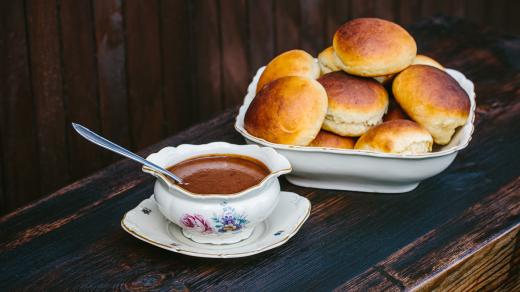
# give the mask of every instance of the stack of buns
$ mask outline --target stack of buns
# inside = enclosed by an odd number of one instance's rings
[[[309,54],[301,50],[293,50],[280,54],[267,65],[257,84],[256,95],[246,112],[244,122],[245,129],[252,135],[274,143],[305,146],[364,150],[389,153],[410,154],[420,154],[431,152],[434,144],[445,145],[449,143],[456,129],[465,124],[469,116],[470,104],[468,95],[437,61],[423,55],[417,55],[417,46],[413,37],[401,26],[385,20],[374,18],[358,18],[350,21],[339,27],[334,35],[331,45],[320,53],[317,61]]]

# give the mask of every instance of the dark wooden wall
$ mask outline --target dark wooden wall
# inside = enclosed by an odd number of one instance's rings
[[[257,68],[282,51],[301,47],[314,55],[329,44],[335,28],[348,19],[364,16],[375,16],[392,20],[407,25],[436,14],[463,17],[505,32],[520,33],[519,1],[493,0],[441,1],[395,0],[360,0],[340,1],[318,0],[222,0],[218,1],[160,0],[26,0],[9,0],[0,2],[0,215],[93,172],[118,158],[84,141],[70,129],[70,121],[78,122],[133,150],[138,150],[240,103],[247,85]]]

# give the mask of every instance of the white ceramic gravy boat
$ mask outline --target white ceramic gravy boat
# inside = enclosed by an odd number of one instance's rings
[[[163,175],[143,166],[143,171],[158,177],[154,189],[154,196],[160,211],[168,219],[181,227],[185,236],[199,243],[226,244],[234,243],[247,238],[251,235],[256,225],[266,219],[278,204],[280,191],[278,176],[291,172],[291,166],[288,160],[273,149],[254,145],[236,145],[223,142],[216,142],[202,145],[196,145],[184,144],[177,147],[166,147],[148,156],[148,160],[162,167],[166,168],[193,157],[216,154],[233,154],[255,158],[265,164],[271,173],[258,184],[238,193],[227,195],[200,195],[192,193],[182,188]]]

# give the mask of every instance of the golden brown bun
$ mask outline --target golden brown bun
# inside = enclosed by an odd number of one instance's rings
[[[446,69],[439,63],[433,59],[429,57],[422,55],[416,55],[411,65],[427,65],[435,67],[442,70]],[[390,84],[390,83],[396,75],[397,74],[389,74],[391,75],[387,75],[374,77],[377,81],[386,86]]]
[[[396,100],[391,99],[389,105],[388,111],[387,112],[383,117],[383,122],[389,121],[392,120],[405,119],[409,119],[409,118],[399,105],[394,101]]]
[[[427,65],[435,67],[442,70],[446,69],[439,63],[433,59],[424,55],[416,55],[411,65]],[[391,75],[387,75],[374,77],[377,81],[384,85],[388,85],[392,81],[396,74],[389,74]]]
[[[417,47],[414,39],[407,31],[400,26],[392,22],[376,18],[359,18],[347,22],[338,28],[333,38],[333,45],[335,53],[340,62],[339,66],[345,71],[354,75],[375,77],[387,75],[399,72],[411,64],[416,55]]]
[[[314,140],[308,146],[317,147],[337,148],[346,149],[353,149],[356,142],[354,138],[347,137],[343,137],[327,131],[322,130],[318,134]]]
[[[442,70],[445,70],[445,68],[439,63],[433,59],[424,55],[422,55],[418,54],[414,59],[412,63],[412,65],[427,65],[435,67]]]
[[[336,64],[336,56],[335,56],[333,47],[331,46],[322,51],[318,56],[318,61],[321,71],[322,74],[324,74],[332,72],[342,70]]]
[[[309,78],[294,76],[290,76],[280,78],[264,86],[251,103],[245,115],[245,129],[252,135],[274,143],[285,144],[300,145],[304,146],[309,144],[316,136],[319,132],[325,116],[327,108],[327,96],[323,87],[315,80]]]
[[[429,132],[413,121],[405,120],[394,120],[385,122],[372,128],[359,138],[355,145],[355,149],[366,150],[389,153],[410,154],[421,154],[431,152],[433,141],[432,137]]]
[[[279,78],[287,76],[296,76],[307,77],[313,79],[317,79],[320,74],[320,70],[319,66],[313,57],[303,50],[291,50],[281,54],[276,57],[267,65],[258,82],[256,90],[257,94],[261,90],[264,85]]]
[[[392,90],[396,100],[404,111],[415,121],[428,130],[433,136],[435,143],[442,145],[448,144],[456,128],[465,124],[469,115],[470,107],[470,101],[468,95],[460,85],[450,75],[443,71],[434,67],[426,65],[412,65],[398,75],[393,82]]]
[[[354,137],[359,136],[366,132],[370,127],[381,122],[382,117],[386,111],[388,106],[388,94],[384,87],[376,81],[370,78],[359,77],[350,75],[342,71],[336,71],[324,75],[317,80],[325,87],[328,97],[328,110],[322,128],[342,136],[349,136]]]

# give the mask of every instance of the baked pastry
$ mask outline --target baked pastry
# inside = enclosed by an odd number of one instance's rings
[[[445,70],[445,68],[439,63],[433,59],[424,55],[422,55],[418,54],[414,59],[412,63],[412,65],[427,65],[435,67],[442,70]]]
[[[413,60],[411,65],[427,65],[435,67],[442,70],[446,69],[439,63],[433,59],[424,55],[422,55],[418,54]],[[375,79],[382,84],[385,85],[389,84],[391,80],[395,77],[396,74],[389,74],[391,75],[378,76],[373,78]]]
[[[435,143],[442,145],[448,144],[456,128],[465,124],[470,112],[470,101],[468,95],[455,79],[445,72],[432,66],[424,65],[412,65],[403,71],[394,79],[392,87],[393,94],[396,100],[404,111],[415,121],[428,130],[434,138]]]
[[[336,58],[333,47],[331,46],[322,51],[318,56],[318,63],[320,67],[322,75],[323,74],[341,70],[336,64]]]
[[[347,22],[338,28],[333,37],[333,45],[334,51],[339,61],[337,65],[347,72],[354,75],[375,77],[387,75],[399,72],[410,65],[415,57],[417,49],[415,41],[411,35],[402,27],[392,22],[376,18],[359,18]]]
[[[302,50],[290,50],[279,55],[269,62],[258,81],[256,91],[257,94],[264,85],[279,78],[287,76],[296,76],[307,77],[313,79],[317,79],[320,75],[320,68],[315,59],[308,53]]]
[[[328,96],[328,107],[327,114],[323,123],[322,128],[342,136],[349,136],[354,137],[362,135],[372,126],[380,123],[388,107],[388,93],[381,84],[371,78],[366,78],[350,75],[342,71],[336,71],[324,75],[317,80],[322,84]]]
[[[408,154],[421,154],[431,152],[433,143],[433,139],[429,132],[413,121],[405,120],[393,120],[391,121],[385,122],[372,128],[359,138],[355,145],[355,149],[389,153]]]
[[[409,119],[406,114],[395,101],[396,100],[390,99],[389,105],[387,113],[383,116],[383,122],[389,121],[392,120],[405,119]]]
[[[337,148],[344,149],[353,149],[355,144],[355,139],[350,137],[343,137],[327,131],[321,130],[316,137],[308,146],[317,147]]]
[[[327,95],[322,85],[315,80],[308,78],[296,76],[286,76],[266,84],[253,100],[249,106],[245,115],[244,124],[245,128],[250,134],[274,143],[285,144],[300,145],[304,146],[309,144],[316,136],[319,132],[327,111]]]

